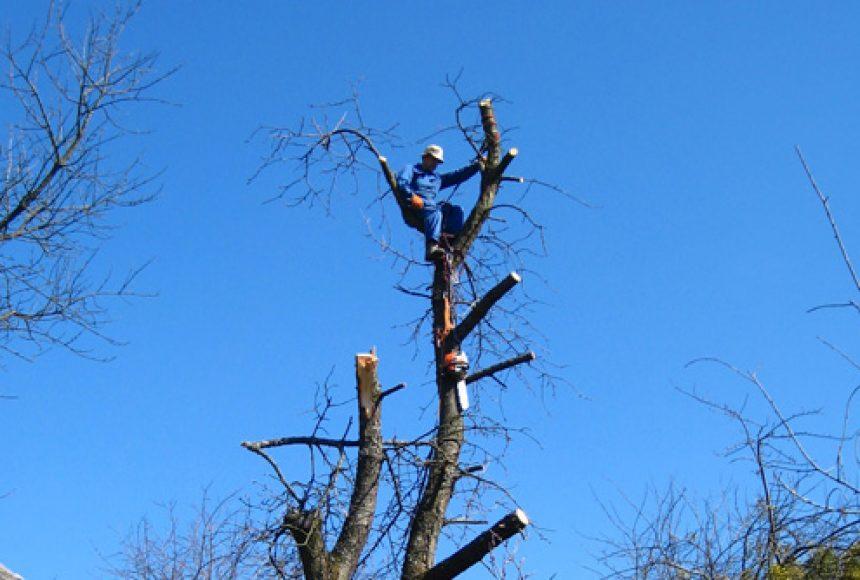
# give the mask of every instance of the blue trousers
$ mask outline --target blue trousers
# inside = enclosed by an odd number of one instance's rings
[[[463,209],[459,206],[453,205],[446,202],[443,202],[434,206],[425,205],[425,207],[416,211],[421,219],[423,224],[423,232],[427,241],[438,242],[442,233],[444,233],[456,236],[463,229],[464,223],[464,214]]]

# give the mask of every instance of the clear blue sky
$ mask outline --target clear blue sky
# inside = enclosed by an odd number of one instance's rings
[[[674,481],[707,494],[745,478],[745,469],[716,456],[735,436],[729,424],[678,393],[676,387],[697,388],[719,399],[738,401],[748,388],[717,368],[683,366],[697,356],[719,356],[744,369],[755,369],[787,409],[825,407],[824,421],[836,422],[839,404],[858,378],[815,339],[821,334],[857,355],[856,327],[846,313],[805,314],[809,306],[852,298],[852,288],[792,148],[802,145],[844,228],[847,243],[860,255],[860,98],[860,5],[848,2],[300,2],[175,2],[147,0],[124,39],[125,47],[160,51],[162,66],[183,66],[158,92],[180,106],[140,106],[127,119],[152,134],[125,143],[117,156],[139,152],[152,170],[162,170],[163,193],[156,203],[117,216],[121,227],[99,258],[118,272],[153,258],[140,283],[159,297],[117,305],[110,334],[129,343],[102,365],[55,350],[33,364],[5,359],[0,392],[20,396],[0,408],[0,531],[0,561],[30,579],[98,577],[101,559],[141,516],[160,517],[159,501],[191,507],[208,484],[215,494],[247,488],[266,474],[263,463],[238,447],[241,440],[305,433],[314,384],[330,371],[346,395],[352,387],[352,355],[377,345],[383,382],[412,384],[385,413],[400,430],[429,398],[424,360],[413,361],[401,324],[415,314],[416,302],[392,290],[398,278],[365,232],[362,210],[369,200],[344,196],[329,218],[317,209],[263,205],[280,174],[246,185],[263,149],[245,140],[258,124],[292,124],[313,103],[338,99],[361,79],[364,114],[371,125],[392,125],[411,143],[451,121],[452,99],[439,83],[462,68],[464,93],[493,90],[511,101],[498,112],[520,150],[515,172],[558,183],[600,207],[589,211],[548,192],[529,196],[528,207],[547,227],[550,256],[530,265],[549,279],[548,287],[526,278],[529,290],[548,303],[533,314],[572,387],[544,400],[513,389],[504,402],[512,421],[531,426],[542,447],[523,441],[514,446],[504,478],[530,517],[548,531],[549,543],[533,537],[520,550],[537,578],[586,578],[592,546],[583,537],[608,530],[595,495],[608,502]],[[44,13],[46,2],[5,2],[0,27],[16,36]],[[71,2],[70,23],[109,2]],[[415,159],[422,146],[389,154],[397,167]],[[462,146],[451,140],[449,158],[466,157]],[[5,125],[15,112],[3,108],[0,117]]]

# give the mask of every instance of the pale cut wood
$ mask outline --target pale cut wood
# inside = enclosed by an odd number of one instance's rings
[[[375,403],[374,396],[374,388],[376,385],[376,372],[378,363],[378,359],[374,349],[369,353],[359,353],[355,355],[356,367],[357,388],[359,397],[359,403],[362,414],[365,418],[369,417],[373,409]]]

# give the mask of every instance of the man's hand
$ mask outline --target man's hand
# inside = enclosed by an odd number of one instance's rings
[[[415,209],[422,209],[424,206],[424,202],[422,198],[416,194],[413,194],[410,199],[411,206]]]

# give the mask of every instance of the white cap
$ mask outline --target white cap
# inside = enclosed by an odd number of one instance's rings
[[[426,147],[422,155],[429,155],[435,159],[440,163],[444,163],[443,154],[443,147],[433,144]]]

